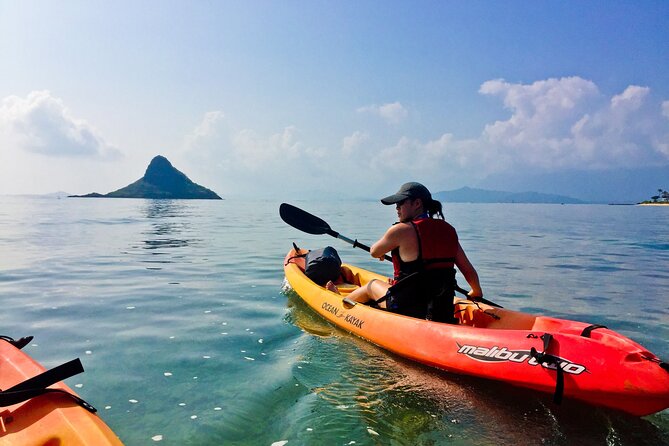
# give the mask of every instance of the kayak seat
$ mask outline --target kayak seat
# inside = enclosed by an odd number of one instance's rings
[[[340,269],[340,275],[338,279],[334,282],[338,287],[340,283],[341,284],[346,284],[346,283],[358,286],[360,286],[360,277],[358,273],[354,273],[351,269],[344,265]]]
[[[456,299],[455,306],[455,316],[459,321],[461,325],[465,325],[477,328],[502,329],[531,329],[535,323],[536,316],[508,310],[504,310],[489,308],[482,309],[474,303],[466,299]]]
[[[462,300],[456,301],[454,313],[455,316],[458,320],[460,325],[465,325],[477,328],[499,328],[491,326],[498,320],[489,314],[487,314],[474,303],[463,298]]]
[[[339,293],[340,294],[344,296],[349,294],[359,287],[359,286],[354,284],[348,283],[337,283],[336,286]]]
[[[334,282],[338,290],[341,295],[347,295],[356,289],[360,287],[360,278],[358,273],[353,273],[351,269],[344,265],[340,268],[340,277]]]

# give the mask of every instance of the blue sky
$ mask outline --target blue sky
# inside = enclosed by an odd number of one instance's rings
[[[139,178],[153,156],[162,153],[193,180],[229,197],[297,198],[321,195],[344,198],[384,196],[404,181],[418,180],[434,191],[481,185],[491,188],[526,187],[559,194],[562,178],[627,178],[620,171],[651,172],[668,182],[655,187],[669,188],[669,1],[464,2],[222,1],[74,1],[44,2],[0,0],[0,193],[109,192]],[[576,186],[570,194],[588,198],[588,181]],[[630,189],[629,183],[607,185],[614,196]]]

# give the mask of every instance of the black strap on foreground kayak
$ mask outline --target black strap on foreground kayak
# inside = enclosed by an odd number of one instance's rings
[[[33,340],[33,336],[29,336],[20,338],[21,339],[15,340],[8,336],[0,335],[0,339],[5,341],[16,347],[17,349],[21,349],[31,342]]]
[[[605,326],[598,324],[593,324],[584,328],[581,334],[582,337],[590,338],[591,336],[591,332],[596,329],[603,328],[609,328]]]
[[[96,413],[97,409],[79,397],[61,389],[52,389],[47,387],[84,371],[81,361],[77,358],[26,380],[6,390],[0,392],[0,407],[5,407],[20,403],[44,394],[55,393],[63,394],[74,400],[78,404],[87,410],[92,413]]]
[[[556,405],[561,403],[564,391],[564,373],[560,365],[557,357],[547,353],[550,344],[553,339],[552,335],[547,332],[540,336],[543,341],[543,350],[540,354],[533,346],[530,351],[530,356],[536,359],[541,364],[554,365],[557,374],[555,391],[553,400]]]

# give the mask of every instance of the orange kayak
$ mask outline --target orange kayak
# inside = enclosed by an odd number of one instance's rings
[[[48,371],[17,347],[16,342],[8,338],[0,337],[0,412],[0,445],[93,445],[97,446],[122,445],[122,443],[109,427],[95,414],[95,408],[79,398],[73,390],[60,381],[68,377],[84,371],[78,359],[67,363]]]
[[[373,279],[387,280],[387,277],[350,265],[342,265],[353,273],[351,283],[337,284],[340,295],[316,284],[304,274],[304,258],[294,257],[308,251],[291,249],[284,261],[285,276],[291,288],[315,311],[332,323],[385,349],[415,361],[451,372],[489,379],[552,394],[557,404],[564,398],[622,411],[637,416],[648,415],[669,408],[669,365],[634,341],[606,327],[568,320],[523,313],[456,298],[455,314],[460,324],[446,324],[408,317],[353,302],[345,298],[351,291]]]

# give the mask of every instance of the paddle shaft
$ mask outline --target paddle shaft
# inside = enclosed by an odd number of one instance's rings
[[[331,230],[327,232],[327,234],[353,245],[354,248],[357,247],[369,252],[372,251],[370,247],[357,241],[357,239],[351,239],[335,231]],[[384,255],[385,260],[392,261],[391,257],[387,255]]]

